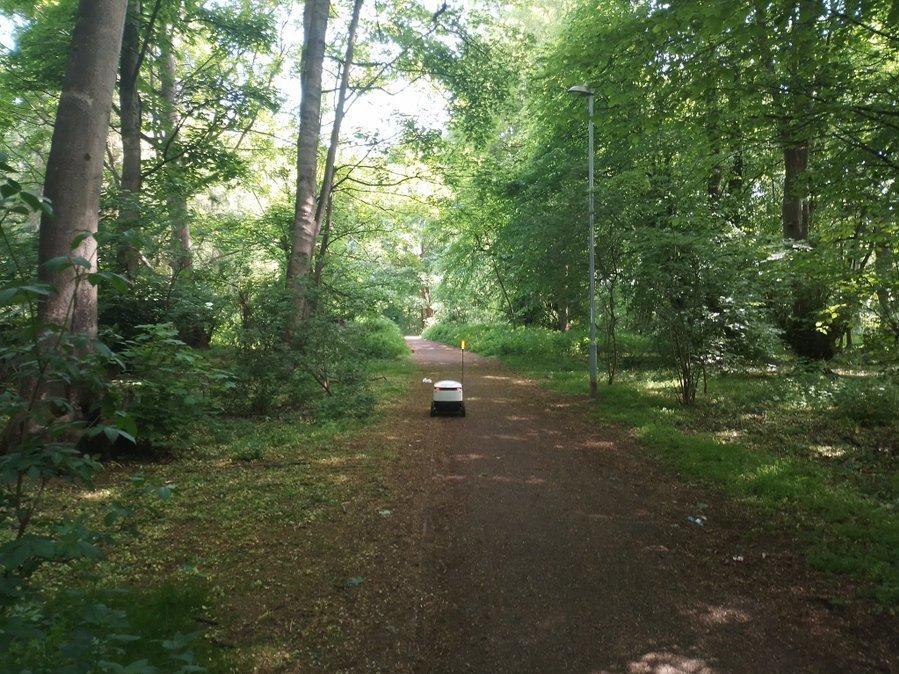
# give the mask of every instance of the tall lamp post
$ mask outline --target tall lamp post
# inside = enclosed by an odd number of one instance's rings
[[[595,286],[595,210],[594,175],[594,92],[585,86],[573,86],[567,91],[571,94],[586,97],[588,104],[588,189],[589,245],[588,249],[589,263],[589,364],[590,396],[596,399],[598,392],[596,319]]]

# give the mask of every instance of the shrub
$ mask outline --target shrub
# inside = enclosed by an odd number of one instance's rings
[[[209,596],[208,586],[198,579],[167,580],[160,586],[148,589],[85,587],[61,591],[44,606],[29,606],[29,631],[7,645],[3,672],[130,672],[148,674],[161,671],[181,674],[207,672],[202,663],[209,660],[209,647],[199,639],[196,617],[201,615]]]
[[[837,413],[864,427],[877,427],[895,425],[899,416],[899,382],[887,377],[849,379],[835,392],[833,401]]]
[[[100,323],[127,340],[133,339],[142,333],[145,325],[172,323],[177,330],[177,337],[192,347],[208,348],[213,332],[221,321],[223,306],[228,298],[219,292],[210,274],[196,271],[174,283],[170,278],[150,271],[144,271],[129,283],[127,292],[105,292],[100,308]]]
[[[233,387],[229,374],[211,367],[203,355],[189,347],[177,337],[178,331],[172,324],[138,326],[140,331],[133,339],[127,341],[120,353],[125,365],[125,377],[116,382],[121,404],[129,413],[136,425],[138,442],[151,448],[169,447],[193,425],[215,409],[213,392],[217,387]]]
[[[482,355],[531,358],[543,360],[550,358],[569,358],[579,353],[582,334],[576,331],[560,332],[538,327],[513,326],[504,324],[467,324],[446,323],[433,326],[425,331],[424,337],[445,343],[458,345],[463,339],[467,341],[470,349]]]
[[[369,363],[375,359],[395,359],[409,352],[402,335],[396,324],[384,318],[370,318],[347,320],[328,314],[326,305],[304,321],[290,344],[285,343],[287,321],[292,312],[291,299],[281,284],[262,282],[248,291],[244,300],[246,308],[240,326],[234,326],[226,336],[231,346],[226,355],[233,361],[236,383],[227,402],[229,412],[240,415],[265,415],[284,410],[291,410],[319,418],[332,418],[344,416],[363,416],[371,410],[374,398],[368,388]]]
[[[395,359],[407,355],[409,351],[399,326],[389,319],[382,317],[376,318],[364,318],[357,321],[355,325],[356,329],[356,339],[358,352],[363,358],[380,359]]]

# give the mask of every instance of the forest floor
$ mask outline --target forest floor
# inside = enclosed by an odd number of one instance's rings
[[[154,482],[176,485],[170,502],[143,510],[136,523],[140,536],[114,545],[102,575],[108,583],[141,589],[128,600],[138,632],[163,637],[202,629],[207,638],[196,641],[197,656],[214,672],[614,672],[666,674],[728,672],[899,672],[899,620],[884,607],[862,599],[851,584],[809,569],[801,541],[748,506],[686,482],[620,428],[596,422],[589,399],[548,389],[494,360],[466,354],[466,418],[429,418],[430,387],[422,379],[459,378],[459,350],[414,338],[412,363],[385,367],[380,411],[374,420],[311,424],[292,418],[222,419],[197,433],[189,452],[172,460],[113,466],[94,491],[60,493],[59,508],[87,509],[122,492],[135,470]]]
[[[360,452],[382,444],[393,447],[389,499],[380,503],[384,517],[365,517],[366,527],[355,532],[352,546],[363,552],[346,586],[334,594],[328,616],[344,616],[329,626],[336,638],[312,660],[302,657],[285,666],[284,671],[575,672],[899,672],[899,633],[895,617],[856,597],[851,587],[807,568],[798,541],[759,520],[757,514],[712,492],[682,483],[669,470],[656,464],[621,431],[589,423],[588,400],[546,391],[490,359],[466,356],[467,418],[428,418],[429,387],[420,380],[459,376],[459,352],[425,340],[410,340],[416,369],[407,395],[372,432],[356,438]],[[280,625],[288,618],[315,625],[315,619],[282,607]],[[298,628],[295,639],[309,644],[322,635]],[[702,516],[702,527],[687,519]]]

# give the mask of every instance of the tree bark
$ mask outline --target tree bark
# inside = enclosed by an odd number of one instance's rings
[[[784,238],[788,240],[801,241],[807,241],[809,237],[810,220],[811,212],[807,182],[807,173],[809,165],[809,146],[807,142],[796,142],[785,140],[783,149],[785,174],[784,179],[782,210],[782,228]]]
[[[321,231],[321,239],[318,252],[315,259],[313,282],[315,288],[320,288],[324,270],[327,252],[330,244],[330,238],[333,210],[333,200],[329,198],[328,204],[325,210],[323,225]]]
[[[320,288],[326,255],[328,250],[333,210],[332,194],[334,179],[337,150],[339,145],[341,128],[345,113],[345,107],[351,66],[355,48],[355,39],[361,11],[364,0],[355,0],[351,20],[348,31],[345,55],[338,92],[338,99],[335,109],[335,117],[332,128],[321,188],[319,194],[315,218],[316,228],[315,239],[322,233],[322,239],[315,259],[313,279],[314,288]]]
[[[781,116],[779,129],[784,169],[782,212],[782,234],[787,242],[809,242],[813,208],[812,191],[810,183],[813,141],[818,132],[813,106],[813,95],[817,85],[818,74],[826,64],[819,58],[817,24],[822,9],[818,0],[794,0],[790,6],[790,40],[787,51],[785,82],[787,94],[779,102]],[[821,312],[825,307],[830,289],[798,277],[792,286],[792,308],[784,323],[785,336],[793,351],[799,356],[816,359],[830,359],[835,353],[837,340],[843,329],[837,324],[819,327]]]
[[[316,215],[317,162],[321,124],[322,74],[330,0],[306,0],[304,12],[304,41],[301,72],[300,126],[297,147],[297,178],[295,212],[292,234],[291,252],[287,268],[286,279],[293,296],[293,325],[301,321],[306,311],[306,289],[304,283],[308,278],[317,235]]]
[[[177,69],[171,44],[172,26],[167,31],[168,37],[160,42],[160,89],[162,101],[162,112],[161,121],[164,137],[163,146],[171,153],[175,155],[165,163],[164,171],[166,186],[166,203],[172,235],[172,270],[175,275],[193,268],[192,244],[190,226],[190,216],[184,182],[184,173],[182,160],[178,155],[176,138],[179,132],[179,120],[177,106]]]
[[[142,159],[141,138],[142,115],[138,86],[139,50],[139,26],[141,7],[140,0],[130,0],[127,11],[120,59],[119,104],[120,129],[123,151],[118,228],[119,235],[139,227],[141,214],[139,198],[142,187],[141,163]],[[123,238],[118,244],[118,258],[119,268],[124,270],[130,279],[137,275],[140,258],[132,243]]]
[[[317,229],[321,228],[323,209],[330,204],[330,199],[334,178],[336,158],[342,124],[345,114],[345,107],[351,68],[355,50],[355,41],[361,10],[364,0],[355,0],[351,20],[348,31],[345,55],[338,92],[338,98],[335,110],[335,118],[333,123],[322,183],[316,213]]]
[[[57,112],[44,184],[44,194],[53,204],[54,214],[42,216],[39,235],[39,278],[55,287],[56,292],[40,303],[39,316],[43,323],[62,327],[94,338],[97,330],[97,286],[79,280],[77,270],[71,267],[55,271],[43,264],[56,257],[71,256],[88,260],[90,273],[97,270],[97,244],[93,234],[97,233],[104,155],[127,4],[125,0],[80,0],[71,41],[67,67]],[[91,234],[73,248],[74,239],[80,233]]]
[[[881,322],[885,329],[893,336],[894,340],[899,341],[899,296],[894,292],[895,284],[890,283],[896,276],[894,252],[889,241],[882,241],[877,244],[874,261],[874,267],[877,280],[876,293],[880,310],[880,316]]]
[[[419,294],[422,301],[420,308],[420,322],[422,332],[427,326],[429,321],[435,314],[432,303],[431,289],[426,275],[423,272],[420,276],[420,287]],[[419,253],[422,269],[425,270],[428,268],[427,261],[427,254],[425,241],[423,238],[420,242]]]

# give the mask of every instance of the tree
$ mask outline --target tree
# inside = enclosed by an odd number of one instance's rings
[[[297,144],[297,172],[295,209],[291,240],[292,244],[286,275],[287,282],[293,297],[294,314],[292,319],[295,324],[301,320],[306,312],[307,300],[306,288],[318,232],[316,218],[316,197],[319,138],[321,124],[322,75],[330,0],[307,0],[304,11],[304,42],[302,56],[300,122]]]
[[[172,240],[171,266],[174,274],[191,269],[193,265],[193,257],[187,196],[185,189],[183,161],[178,148],[179,123],[177,93],[177,72],[173,47],[169,39],[163,39],[160,44],[160,75],[161,111],[160,118],[164,151],[173,155],[166,162],[164,169],[167,213],[169,218]]]
[[[331,200],[335,173],[335,166],[342,125],[346,110],[346,101],[355,50],[356,35],[361,11],[364,0],[355,0],[347,35],[345,54],[341,70],[337,101],[322,183],[315,215],[316,227],[316,237],[322,231],[322,240],[316,258],[314,280],[316,286],[320,285],[322,273],[328,248],[332,210]]]
[[[79,0],[67,66],[58,108],[44,184],[44,196],[53,203],[53,213],[42,215],[39,236],[39,278],[55,287],[55,293],[41,302],[40,317],[43,323],[62,327],[93,338],[97,330],[97,290],[94,284],[78,282],[84,271],[97,271],[97,245],[94,235],[97,231],[104,155],[127,4],[126,0]],[[60,266],[53,261],[72,258],[73,263]]]

